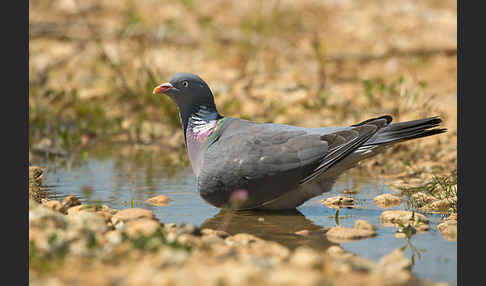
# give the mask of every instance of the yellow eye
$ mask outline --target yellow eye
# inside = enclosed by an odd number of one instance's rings
[[[183,81],[182,83],[183,87],[188,87],[189,84],[188,81]]]

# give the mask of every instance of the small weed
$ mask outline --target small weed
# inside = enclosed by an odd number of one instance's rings
[[[37,271],[40,273],[47,273],[51,271],[56,268],[56,266],[63,263],[68,252],[68,246],[67,242],[59,239],[56,233],[52,233],[48,238],[48,247],[49,251],[43,251],[38,248],[31,240],[29,243],[29,268]]]
[[[395,97],[400,96],[401,92],[400,91],[400,87],[404,81],[403,77],[399,77],[397,80],[390,82],[392,83],[387,84],[383,78],[377,78],[365,80],[362,81],[363,86],[365,95],[371,104],[379,104],[380,100],[383,96],[388,96]]]
[[[178,249],[190,252],[192,248],[191,246],[174,241],[171,242],[167,241],[165,234],[162,228],[160,226],[152,235],[148,235],[140,234],[135,237],[129,237],[126,233],[122,233],[122,241],[127,241],[131,242],[134,248],[140,250],[152,252],[156,252],[160,247],[164,245],[176,249]]]
[[[419,260],[422,258],[422,253],[426,251],[426,249],[417,249],[411,242],[411,238],[407,236],[406,240],[407,242],[407,244],[400,248],[401,251],[405,251],[406,248],[409,247],[411,251],[411,258],[410,258],[412,265],[415,265],[415,257],[417,256]]]
[[[86,209],[91,209],[89,210],[93,209],[91,210],[96,211],[102,210],[103,206],[101,202],[97,201],[98,202],[92,202],[85,205],[84,205]]]
[[[130,27],[135,26],[141,23],[143,20],[139,12],[133,2],[129,2],[127,9],[124,14],[124,26],[126,26]]]
[[[450,175],[440,176],[433,176],[431,181],[429,181],[422,185],[415,187],[409,187],[397,186],[397,188],[401,190],[403,194],[410,196],[410,198],[413,194],[421,192],[434,198],[434,200],[440,200],[444,199],[450,202],[450,207],[449,211],[455,213],[457,212],[457,174],[458,173],[454,172]],[[417,197],[414,201],[411,197],[411,201],[412,206],[419,207],[423,206],[425,204]]]
[[[417,232],[416,227],[421,224],[419,223],[421,222],[415,221],[415,212],[412,211],[412,214],[410,219],[410,223],[406,224],[408,225],[401,224],[403,223],[398,223],[398,232],[403,233],[409,238]]]
[[[33,100],[33,104],[29,108],[29,144],[46,137],[53,138],[59,138],[61,141],[61,146],[67,148],[78,146],[82,143],[81,136],[86,135],[102,139],[107,138],[111,135],[118,133],[120,129],[120,121],[108,117],[102,105],[93,100],[89,101],[82,101],[79,97],[75,89],[68,91],[62,91],[51,93],[51,91],[45,91],[37,98]],[[50,100],[56,101],[56,104],[49,104]]]
[[[98,244],[98,243],[96,239],[95,233],[91,231],[87,231],[87,248],[91,250],[95,248]]]
[[[339,225],[339,209],[337,209],[335,213],[334,220],[335,218],[336,225]]]

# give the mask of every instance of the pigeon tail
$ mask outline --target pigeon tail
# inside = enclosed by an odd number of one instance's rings
[[[446,132],[447,128],[436,128],[442,121],[438,116],[409,121],[390,124],[384,128],[381,129],[362,146],[386,145],[408,140],[425,137]]]

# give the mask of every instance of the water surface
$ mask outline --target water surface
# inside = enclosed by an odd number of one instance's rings
[[[160,221],[167,223],[187,223],[203,227],[224,230],[232,234],[243,232],[252,234],[264,239],[276,241],[292,249],[302,245],[306,245],[322,251],[337,243],[329,242],[324,235],[324,230],[337,224],[347,227],[352,227],[357,219],[364,219],[378,227],[377,237],[338,244],[343,248],[360,256],[376,261],[397,248],[405,248],[405,255],[413,261],[412,270],[418,277],[447,282],[453,285],[457,284],[457,243],[448,241],[438,232],[437,227],[441,217],[435,214],[425,214],[430,220],[430,231],[412,236],[409,240],[395,238],[396,228],[382,226],[378,218],[383,210],[374,204],[373,197],[383,193],[395,193],[382,182],[355,172],[343,175],[330,192],[309,200],[295,211],[277,212],[233,212],[223,211],[208,204],[197,193],[194,177],[191,169],[186,167],[175,170],[149,154],[138,156],[123,156],[116,152],[101,156],[85,153],[82,160],[49,160],[36,156],[32,163],[45,168],[44,185],[48,186],[48,196],[53,199],[61,199],[69,195],[75,195],[84,203],[101,203],[117,209],[138,207],[152,210]],[[355,209],[341,209],[336,219],[336,210],[323,206],[319,201],[325,198],[342,194],[343,189],[353,190],[357,193],[350,195],[358,201]],[[149,198],[163,193],[172,200],[167,206],[160,207],[151,205],[144,202]],[[310,230],[310,236],[299,236],[294,233],[301,230]],[[389,209],[409,209],[405,202],[398,206]]]

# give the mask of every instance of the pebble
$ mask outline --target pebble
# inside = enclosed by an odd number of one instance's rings
[[[429,210],[438,211],[448,211],[452,208],[454,207],[454,206],[457,202],[457,197],[454,197],[450,198],[446,198],[435,201],[423,207]]]
[[[399,232],[395,234],[395,237],[398,238],[406,238],[407,237],[405,233]]]
[[[228,245],[237,244],[247,245],[253,243],[254,243],[261,240],[261,239],[257,237],[250,234],[244,233],[240,233],[226,238],[225,241]]]
[[[152,205],[159,206],[164,206],[168,205],[168,204],[171,200],[171,199],[164,195],[160,195],[153,197],[146,200],[146,202]]]
[[[42,179],[43,175],[43,169],[37,166],[29,166],[29,182],[30,184],[31,180],[35,181],[39,181]]]
[[[440,223],[437,227],[437,228],[444,238],[449,241],[456,241],[457,239],[457,220],[447,220],[445,221]]]
[[[72,195],[68,195],[62,202],[63,208],[66,210],[74,206],[82,205],[79,199],[76,196]]]
[[[373,237],[377,235],[376,231],[372,230],[361,229],[353,228],[348,228],[340,226],[335,226],[337,227],[333,227],[327,231],[326,236],[330,241],[337,243],[346,242],[354,240],[363,239]]]
[[[422,192],[419,192],[412,194],[410,198],[418,207],[422,207],[422,206],[427,204],[435,200],[435,199],[433,196],[426,194]]]
[[[323,262],[320,255],[314,250],[307,246],[301,246],[296,249],[295,250],[290,258],[289,262],[294,265],[298,267],[309,268],[317,268],[321,267]]]
[[[215,230],[207,228],[205,228],[201,230],[201,233],[204,235],[212,235],[212,234],[216,235],[221,238],[225,238],[230,236],[230,234],[224,231],[220,230]]]
[[[328,254],[338,256],[336,255],[341,255],[345,253],[344,249],[342,247],[335,245],[331,246],[325,251],[328,253]]]
[[[448,216],[447,220],[456,220],[457,222],[457,214],[455,213],[451,213],[449,217]]]
[[[114,230],[109,230],[111,231],[107,231],[104,235],[106,240],[110,243],[114,244],[118,244],[122,242],[122,237],[121,232]]]
[[[402,250],[398,249],[395,249],[395,250],[381,258],[379,262],[378,263],[384,267],[393,268],[397,270],[411,270],[412,264],[410,260],[406,258]]]
[[[153,219],[155,220],[156,218],[153,212],[149,210],[140,208],[128,208],[130,209],[126,209],[118,211],[111,219],[113,225],[117,225],[121,221],[125,223],[132,220],[143,219]]]
[[[388,208],[396,206],[400,204],[402,200],[400,197],[387,193],[386,193],[375,197],[374,200],[375,204],[380,207],[383,208]]]
[[[336,197],[327,198],[323,200],[320,201],[320,202],[329,207],[334,208],[349,207],[353,207],[355,203],[355,199],[350,197],[338,196],[334,196]]]
[[[343,194],[357,194],[358,192],[358,190],[350,189],[343,189],[339,191]]]
[[[131,237],[135,237],[139,235],[151,236],[151,235],[155,233],[157,229],[161,226],[159,222],[152,219],[149,219],[143,218],[141,219],[128,221],[124,226],[124,230],[127,235]]]
[[[52,200],[46,201],[48,200],[43,200],[42,204],[47,207],[51,209],[59,212],[64,213],[64,208],[61,202],[60,202],[56,200]]]
[[[417,231],[422,232],[428,231],[430,230],[430,226],[427,224],[421,224],[423,223],[416,225],[414,227]]]
[[[206,234],[208,235],[203,235],[201,239],[203,243],[204,243],[207,245],[224,244],[224,239],[219,236],[215,234]]]
[[[104,219],[100,216],[92,212],[81,212],[75,216],[66,216],[70,225],[70,228],[76,232],[80,232],[89,231],[96,233],[105,233],[108,229]]]
[[[78,205],[71,207],[67,209],[67,215],[74,215],[82,211],[91,212],[103,212],[112,215],[116,214],[119,211],[115,209],[112,209],[106,205],[95,205],[88,204],[84,205]]]
[[[385,285],[403,285],[408,283],[412,277],[410,272],[412,265],[411,261],[406,258],[403,253],[400,249],[397,249],[381,258],[378,264],[377,271],[376,269],[375,273],[382,277],[382,281],[386,281],[388,283]]]
[[[405,225],[411,223],[412,213],[411,211],[399,210],[387,210],[389,211],[384,211],[380,216],[380,222],[381,222],[383,226],[394,226],[399,223],[403,224]],[[415,218],[415,222],[418,222],[427,224],[429,223],[429,219],[425,216],[419,213],[415,212],[414,216]]]
[[[302,236],[308,236],[309,234],[309,230],[299,230],[301,231],[297,231],[293,234],[296,234]]]
[[[353,228],[358,229],[368,230],[372,231],[376,231],[377,229],[378,228],[374,225],[373,225],[367,221],[362,219],[358,219],[355,223],[353,227]]]

